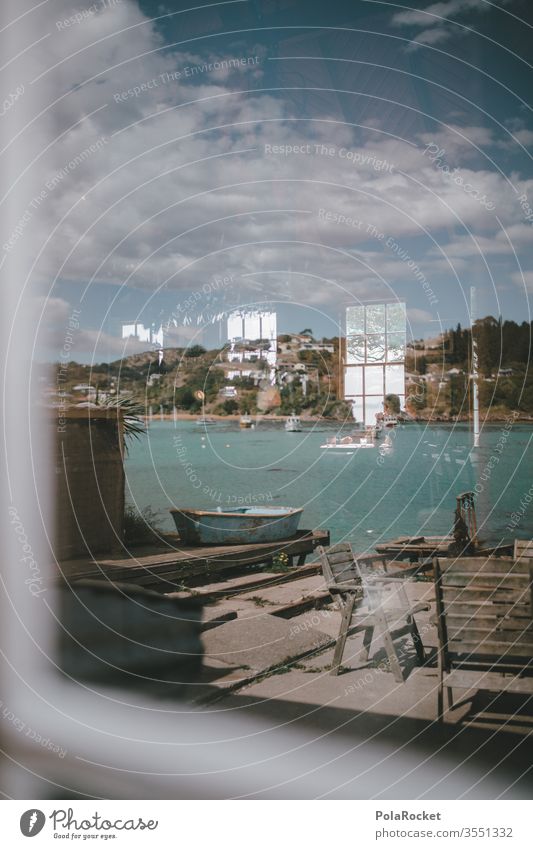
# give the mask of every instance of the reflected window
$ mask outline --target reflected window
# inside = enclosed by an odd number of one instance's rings
[[[387,304],[387,332],[405,332],[406,326],[406,311],[404,303]]]
[[[385,305],[382,304],[367,306],[366,311],[366,334],[379,333],[385,333]]]
[[[353,368],[349,369],[345,369],[345,395],[351,396],[356,395],[362,395],[363,391],[362,368]]]
[[[384,408],[382,396],[367,396],[365,400],[365,406],[364,421],[365,425],[373,425],[376,421],[376,415],[382,413]]]
[[[358,336],[352,336],[347,338],[346,345],[346,360],[348,364],[360,363],[364,363],[365,359],[365,337],[362,335]]]
[[[405,333],[389,333],[387,339],[387,358],[389,362],[394,361],[405,361]]]
[[[385,390],[386,394],[393,394],[402,395],[405,391],[404,365],[389,365],[385,367]]]
[[[346,335],[348,336],[360,334],[365,334],[365,307],[361,306],[362,307],[349,307],[346,311]]]
[[[372,334],[367,337],[367,362],[384,362],[385,358],[385,334]]]
[[[358,422],[362,421],[364,416],[363,399],[362,397],[357,397],[359,398],[349,399],[352,407],[352,413],[354,420]]]
[[[384,391],[383,366],[365,366],[364,372],[365,374],[365,395],[379,395],[383,398]]]

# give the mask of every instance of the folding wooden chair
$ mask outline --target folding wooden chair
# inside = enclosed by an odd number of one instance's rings
[[[381,556],[369,556],[355,557],[349,543],[339,543],[328,548],[317,547],[327,587],[342,614],[340,629],[335,648],[331,674],[338,674],[341,664],[348,633],[363,630],[363,647],[360,653],[362,663],[367,663],[373,638],[377,636],[383,639],[390,665],[396,681],[400,682],[404,680],[399,658],[394,644],[393,631],[396,637],[407,630],[411,635],[419,662],[424,663],[425,657],[423,647],[414,617],[416,613],[431,608],[427,603],[410,604],[405,589],[406,579],[387,576],[387,560]]]
[[[446,687],[449,711],[453,708],[453,688],[529,694],[533,694],[533,612],[531,602],[533,575],[529,573],[531,558],[522,556],[520,560],[509,557],[471,557],[452,559],[434,559],[434,566],[439,645],[438,654],[439,682],[437,711],[439,720],[444,719],[443,692]]]

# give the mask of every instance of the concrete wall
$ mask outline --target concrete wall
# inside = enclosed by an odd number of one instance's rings
[[[56,559],[61,560],[120,550],[123,537],[124,495],[125,480],[122,453],[122,422],[116,410],[96,410],[92,408],[74,408],[66,411],[54,422],[56,433],[56,523],[54,549]]]

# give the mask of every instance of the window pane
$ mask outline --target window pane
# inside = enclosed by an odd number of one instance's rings
[[[364,320],[365,308],[361,306],[362,307],[349,307],[346,311],[346,335],[348,336],[358,334],[365,334]]]
[[[383,366],[365,366],[365,395],[381,395],[381,402],[383,398]]]
[[[367,337],[367,362],[384,362],[385,358],[385,334],[374,334]]]
[[[347,349],[346,359],[347,363],[363,363],[365,359],[365,341],[364,336],[353,336],[348,338],[346,343]]]
[[[389,333],[387,340],[388,343],[387,348],[387,357],[388,361],[403,361],[405,358],[405,333]]]
[[[403,395],[405,391],[404,365],[395,365],[393,366],[386,366],[385,371],[385,376],[386,394],[392,393],[394,394]]]
[[[365,425],[372,425],[376,423],[376,414],[383,413],[383,396],[365,397],[365,410],[364,421]]]
[[[345,395],[361,395],[363,392],[362,367],[354,367],[345,369]]]
[[[376,305],[367,306],[366,313],[366,333],[385,333],[385,305],[383,304]]]
[[[355,421],[360,422],[363,420],[363,401],[362,396],[354,399],[349,399],[352,406],[352,414]]]
[[[387,328],[388,332],[401,331],[405,332],[406,326],[406,322],[405,303],[387,304]]]

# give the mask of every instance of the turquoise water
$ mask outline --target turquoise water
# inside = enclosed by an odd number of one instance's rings
[[[484,427],[479,449],[472,449],[472,436],[466,425],[403,425],[392,431],[393,450],[383,458],[377,450],[359,450],[347,456],[321,450],[320,445],[338,429],[316,424],[299,433],[286,433],[280,423],[261,422],[255,429],[241,430],[235,422],[201,429],[191,422],[153,422],[142,440],[131,445],[126,463],[127,499],[141,509],[152,508],[162,529],[175,530],[168,510],[173,507],[215,508],[258,503],[304,507],[301,528],[329,528],[332,541],[349,540],[360,550],[370,549],[378,542],[399,534],[446,534],[451,528],[456,494],[478,486],[477,509],[480,537],[498,542],[501,538],[533,537],[532,428],[510,423]]]

